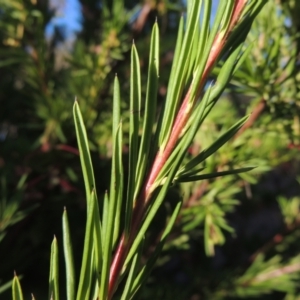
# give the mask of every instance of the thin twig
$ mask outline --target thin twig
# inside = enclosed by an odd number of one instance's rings
[[[266,101],[262,98],[252,112],[249,118],[246,122],[236,134],[233,139],[236,139],[241,135],[249,128],[253,126],[253,125],[263,112],[265,110],[266,106]]]
[[[200,197],[201,198],[206,191],[208,186],[209,186],[209,181],[207,180],[204,181],[203,180],[193,192],[189,199],[186,202],[184,206],[184,208],[190,207],[194,205],[197,201]]]
[[[286,236],[292,233],[296,230],[300,228],[300,221],[297,221],[292,224],[292,225],[285,228],[285,229],[282,233],[278,233],[270,240],[261,247],[250,256],[249,261],[252,262],[254,261],[259,254],[263,254],[268,252],[270,249],[274,248],[277,244],[281,243]]]

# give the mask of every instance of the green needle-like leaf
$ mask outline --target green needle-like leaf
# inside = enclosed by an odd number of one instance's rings
[[[127,300],[132,299],[132,296],[130,292],[134,283],[136,276],[138,264],[140,257],[140,252],[139,252],[137,253],[136,253],[132,260],[131,265],[124,290],[123,294],[122,295],[121,300]]]
[[[95,269],[96,269],[98,273],[100,269],[101,271],[102,265],[102,245],[101,226],[101,221],[99,212],[99,208],[98,201],[95,202],[94,217],[94,235],[93,233],[94,239],[94,251],[95,255],[94,259],[95,265]]]
[[[115,244],[119,235],[120,226],[121,210],[123,190],[123,174],[122,151],[122,123],[120,118],[121,112],[121,104],[120,89],[119,82],[117,77],[115,77],[114,88],[113,111],[113,130],[112,128],[113,143],[112,168],[111,172],[109,212],[111,216],[114,221],[112,225],[113,233],[112,231],[113,238],[112,242],[112,246]],[[110,232],[110,228],[108,227],[108,233]]]
[[[193,80],[191,85],[190,102],[192,103],[198,99],[195,98],[198,93],[199,89],[204,87],[200,85],[201,81],[203,86],[205,83],[202,79],[205,68],[208,67],[207,62],[209,56],[212,50],[214,42],[220,26],[223,17],[223,13],[226,8],[226,6],[229,3],[225,1],[219,1],[219,7],[216,14],[211,31],[209,29],[209,25],[211,10],[211,6],[212,4],[210,0],[204,0],[204,17],[202,27],[200,31],[199,47],[203,52],[198,52],[197,64],[195,68]],[[217,61],[213,62],[216,63]]]
[[[112,116],[113,120],[112,129],[112,136],[115,137],[120,123],[121,106],[120,91],[119,81],[117,76],[116,74],[114,81],[113,103],[113,109]]]
[[[102,226],[101,238],[104,242],[106,240],[107,228],[109,212],[109,196],[107,190],[104,195],[103,209],[102,222],[103,225]],[[102,246],[102,251],[103,253],[105,243],[103,243]]]
[[[7,282],[3,284],[4,283],[1,283],[0,290],[0,294],[4,292],[6,290],[12,287],[13,280],[11,280]]]
[[[68,218],[66,208],[63,213],[62,223],[63,231],[63,242],[64,254],[66,273],[66,286],[67,300],[74,300],[75,298],[75,273],[73,257],[73,252],[71,239],[69,227]]]
[[[169,188],[173,180],[177,170],[183,159],[185,153],[186,147],[183,147],[177,156],[167,177],[158,194],[150,205],[150,206],[144,221],[140,228],[138,233],[128,254],[125,261],[125,265],[130,261],[134,254],[137,250],[142,241],[145,234],[163,201],[165,198]]]
[[[250,171],[254,169],[256,167],[244,167],[246,168],[242,168],[225,171],[220,172],[216,172],[205,174],[203,174],[191,176],[189,172],[186,173],[182,176],[175,180],[178,182],[188,182],[201,180],[214,178],[222,176],[237,174]]]
[[[16,274],[15,274],[12,285],[12,299],[15,300],[24,300],[23,295],[20,283],[18,278]]]
[[[150,145],[152,137],[153,126],[155,119],[157,95],[158,80],[159,72],[159,30],[156,22],[153,27],[151,38],[150,50],[149,63],[148,76],[146,96],[143,128],[143,132],[139,151],[137,167],[138,165],[136,180],[136,191],[138,191],[140,186],[141,186],[149,159],[149,153]],[[157,149],[151,149],[154,151]]]
[[[157,244],[154,252],[148,260],[146,264],[135,279],[134,282],[131,292],[131,298],[129,298],[130,300],[133,296],[137,291],[143,284],[149,276],[150,273],[153,267],[163,248],[165,242],[167,238],[173,227],[181,208],[182,202],[179,202],[176,206],[174,211],[162,235],[160,242]]]
[[[88,145],[88,140],[85,127],[80,110],[79,105],[77,101],[75,101],[73,109],[73,113],[76,131],[77,140],[80,154],[80,158],[81,164],[85,185],[86,196],[88,209],[89,211],[89,197],[91,196],[92,192],[95,188],[95,184],[94,173]]]
[[[182,16],[180,19],[177,38],[172,66],[169,81],[169,86],[168,91],[174,88],[173,86],[171,89],[171,85],[174,85],[174,77],[176,74],[176,69],[178,66],[179,54],[180,56],[184,33],[184,20]],[[155,147],[157,147],[161,146],[161,141],[163,138],[163,134],[166,130],[161,127],[164,126],[170,126],[173,124],[166,124],[164,119],[168,114],[167,110],[168,111],[172,108],[174,108],[174,103],[171,102],[167,100],[166,101],[163,108],[163,112],[161,113],[160,113],[155,135],[154,142],[155,140]],[[169,94],[168,92],[167,96],[167,98]]]
[[[167,161],[162,168],[160,173],[157,178],[156,184],[161,186],[161,181],[163,181],[165,177],[169,176],[168,172],[174,165],[179,155],[180,158],[182,153],[186,152],[192,141],[201,124],[204,119],[204,113],[207,109],[208,102],[210,94],[211,87],[209,87],[206,92],[202,101],[198,104],[194,110],[190,119],[186,127],[185,133],[183,137],[179,142]]]
[[[127,197],[125,219],[125,232],[128,233],[131,219],[135,186],[136,180],[136,173],[138,154],[139,125],[139,121],[141,112],[141,79],[138,53],[134,44],[133,43],[131,54],[131,60],[130,95],[130,122],[129,145],[129,169],[128,180]]]
[[[198,155],[185,165],[185,166],[182,170],[181,174],[185,174],[189,172],[188,171],[192,169],[198,165],[208,157],[214,153],[215,152],[229,140],[234,136],[247,120],[249,116],[246,116],[240,120],[235,124],[227,131],[218,138],[211,146],[204,150]]]
[[[159,139],[159,146],[164,147],[164,145],[168,139],[172,129],[172,125],[174,121],[176,113],[178,109],[185,83],[186,83],[186,75],[188,70],[190,58],[189,57],[191,53],[193,45],[194,45],[193,40],[197,32],[195,24],[199,24],[198,23],[200,12],[201,5],[202,1],[193,1],[190,11],[191,13],[189,17],[186,31],[184,35],[183,41],[181,47],[176,45],[176,50],[180,51],[178,57],[176,53],[176,55],[172,65],[175,65],[174,74],[169,82],[167,97],[164,111],[162,120],[161,131]],[[179,29],[179,38],[182,39],[182,26]]]
[[[83,254],[79,283],[77,295],[76,300],[86,300],[90,299],[90,294],[91,288],[93,284],[92,280],[93,254],[93,236],[95,220],[95,214],[94,210],[96,206],[96,202],[97,200],[96,195],[93,189],[90,199],[90,209],[88,210],[86,226],[85,232],[85,236]]]
[[[114,169],[116,173],[116,176],[114,176],[114,185],[110,187],[112,188],[109,198],[110,199],[104,202],[107,203],[107,208],[105,208],[107,215],[105,222],[105,226],[103,226],[103,231],[106,231],[101,235],[104,236],[103,241],[103,259],[101,275],[101,285],[99,299],[106,299],[107,295],[109,274],[110,270],[111,258],[112,249],[113,249],[115,227],[119,225],[119,220],[117,220],[116,213],[118,203],[123,195],[121,190],[122,186],[121,182],[122,178],[120,173],[120,166],[118,163],[118,168]],[[120,151],[117,146],[113,155],[118,159],[117,156]],[[121,128],[117,133],[117,139],[122,129]]]
[[[58,249],[57,240],[55,236],[54,238],[51,247],[50,267],[49,284],[49,299],[58,300],[59,300],[59,264]]]
[[[109,201],[105,203],[107,214],[105,226],[103,228],[104,233],[102,234],[104,243],[103,244],[103,261],[101,275],[101,285],[99,297],[101,299],[107,299],[108,283],[111,261],[111,255],[113,247],[118,237],[120,225],[120,218],[123,190],[123,177],[122,154],[122,123],[120,123],[120,93],[118,80],[116,76],[114,86],[113,115],[114,113],[113,130],[113,149],[112,162],[111,181],[109,197]]]
[[[224,11],[223,12],[222,8],[219,8],[218,11],[222,12],[222,21],[220,25],[220,33],[227,31],[230,23],[231,17],[233,12],[233,8],[235,4],[234,1],[228,1],[227,5]]]

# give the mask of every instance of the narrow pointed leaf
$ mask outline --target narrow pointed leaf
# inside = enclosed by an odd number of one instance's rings
[[[103,226],[103,257],[99,295],[99,299],[106,299],[108,290],[108,285],[112,251],[114,243],[116,242],[119,234],[121,205],[123,191],[123,177],[122,154],[122,124],[120,121],[120,92],[118,79],[115,77],[114,87],[113,110],[113,145],[110,189],[109,194],[109,201],[105,203],[105,210],[107,214],[105,222],[105,226]]]
[[[169,188],[180,165],[185,155],[185,151],[187,147],[183,147],[176,158],[166,180],[162,186],[158,194],[150,205],[150,206],[144,221],[139,230],[127,256],[125,261],[125,265],[130,261],[137,250],[142,241],[145,234],[163,201],[165,198]]]
[[[195,66],[199,66],[200,65],[202,58],[203,60],[203,55],[206,45],[206,43],[208,39],[210,28],[211,5],[211,3],[210,2],[204,1],[204,5],[202,6],[203,10],[203,20],[201,23],[200,31],[199,42],[197,47],[198,51],[198,55]]]
[[[130,294],[131,296],[130,300],[140,287],[146,280],[148,278],[151,271],[154,266],[156,261],[160,254],[163,248],[165,242],[173,227],[181,208],[182,202],[179,202],[176,206],[174,211],[163,233],[160,241],[156,247],[154,252],[149,259],[148,259],[146,264],[142,269],[134,281],[134,283]]]
[[[125,232],[129,232],[130,223],[132,212],[134,194],[136,178],[136,173],[138,154],[139,125],[139,121],[141,112],[141,80],[139,60],[138,54],[134,44],[133,44],[131,52],[131,60],[130,95],[130,121],[129,144],[129,169],[128,180],[127,197],[125,219]]]
[[[205,47],[203,48],[203,52],[199,53],[198,59],[197,60],[197,64],[193,80],[191,84],[190,91],[190,102],[194,104],[196,97],[199,93],[200,89],[203,89],[205,82],[203,82],[203,78],[207,78],[208,74],[204,74],[205,69],[208,67],[207,63],[208,59],[213,47],[214,42],[220,26],[225,8],[229,4],[225,1],[219,1],[219,7],[216,14],[211,31],[210,32],[208,28],[210,19],[211,11],[212,4],[210,0],[204,0],[204,6],[205,8],[204,13],[205,19],[204,17],[205,24],[202,24],[203,28],[200,32],[201,32],[201,38],[205,38],[205,40],[200,41],[201,44],[205,43]],[[202,83],[202,86],[199,84]]]
[[[122,152],[122,123],[120,123],[119,129],[117,133],[115,155],[117,159],[116,164],[117,168],[116,169],[116,174],[119,174],[118,175],[115,182],[117,191],[116,198],[116,206],[114,216],[114,221],[113,228],[114,226],[113,237],[113,246],[115,245],[119,236],[120,229],[121,223],[120,224],[121,216],[122,201],[123,195],[123,180],[124,176],[123,173]]]
[[[149,153],[150,145],[152,138],[153,125],[154,125],[157,101],[158,75],[159,77],[159,32],[158,25],[156,22],[153,27],[151,38],[150,51],[149,63],[148,76],[146,96],[143,129],[143,133],[140,146],[138,158],[138,164],[136,184],[137,188],[135,189],[138,190],[142,183],[143,178],[146,170],[147,165],[149,161]],[[151,150],[156,151],[156,148]]]
[[[187,63],[190,61],[189,57],[191,53],[193,44],[193,40],[197,31],[195,24],[197,24],[200,16],[200,10],[202,1],[192,1],[191,12],[188,22],[185,34],[183,40],[181,48],[177,48],[181,50],[177,60],[172,63],[176,65],[174,71],[174,77],[172,77],[172,82],[169,80],[169,84],[166,102],[162,120],[161,132],[159,140],[159,146],[165,147],[164,145],[168,139],[172,129],[172,125],[174,121],[176,113],[178,109],[184,87],[187,72],[189,64]],[[180,26],[179,31],[180,35],[182,29]]]
[[[13,283],[13,280],[11,280],[7,282],[3,284],[3,283],[1,284],[0,289],[0,294],[7,290],[11,288]],[[21,279],[21,276],[19,276],[18,279]]]
[[[124,290],[122,295],[121,300],[128,300],[132,298],[132,296],[130,292],[134,283],[137,271],[138,263],[138,262],[140,258],[140,251],[138,254],[137,252],[133,258],[129,272],[126,282]]]
[[[76,299],[79,300],[86,300],[90,299],[90,295],[92,283],[92,275],[93,269],[92,271],[93,261],[93,241],[94,223],[94,219],[95,213],[94,213],[96,198],[95,192],[93,189],[90,199],[90,209],[88,210],[86,226],[85,233],[84,245],[82,263],[81,267],[79,283]]]
[[[115,137],[120,123],[121,106],[120,91],[119,81],[117,76],[116,74],[114,81],[113,101],[113,112],[112,117],[113,121],[112,128],[112,136]]]
[[[248,15],[245,18],[241,17],[239,26],[235,29],[229,37],[226,44],[222,50],[222,54],[228,52],[229,48],[234,48],[241,43],[243,43],[249,32],[251,28],[253,22],[257,15],[268,1],[264,0],[260,0],[256,1],[251,1],[245,8],[243,15]]]
[[[89,149],[87,136],[85,127],[80,110],[79,106],[77,101],[75,101],[73,109],[73,113],[76,131],[77,141],[79,149],[80,154],[80,158],[83,174],[85,185],[86,196],[88,208],[89,211],[89,198],[92,194],[92,190],[95,189],[95,184],[94,173],[92,165]]]
[[[107,228],[107,239],[110,239],[110,230],[113,230],[111,234],[113,238],[112,245],[116,242],[119,234],[120,225],[120,221],[121,205],[123,190],[123,175],[122,152],[122,125],[120,117],[121,113],[121,104],[120,89],[119,82],[117,76],[115,77],[114,86],[113,109],[113,125],[112,132],[113,140],[111,176],[110,187],[109,216],[109,220],[114,221],[107,226],[113,226]]]
[[[211,85],[207,90],[202,101],[196,106],[188,123],[186,127],[185,133],[183,137],[179,142],[162,168],[162,169],[157,178],[156,183],[157,186],[162,184],[162,181],[168,176],[169,171],[173,168],[176,163],[177,159],[182,155],[187,152],[188,148],[193,140],[195,135],[204,119],[204,115],[207,108],[208,103],[210,96]]]
[[[99,208],[98,201],[95,201],[94,218],[94,234],[93,232],[94,242],[95,264],[95,268],[99,274],[102,267],[102,245],[101,226],[101,221],[99,212]]]
[[[59,263],[58,258],[59,260],[58,253],[58,249],[57,240],[55,236],[54,238],[51,247],[50,267],[49,284],[49,299],[58,300],[59,300]]]
[[[183,173],[185,173],[198,165],[208,157],[214,153],[215,152],[229,140],[234,136],[247,120],[249,116],[246,116],[240,120],[227,131],[218,138],[211,146],[204,150],[198,155],[188,163],[186,165],[183,170]]]
[[[249,58],[250,53],[253,49],[255,44],[253,43],[251,43],[247,48],[241,55],[238,60],[235,66],[232,74],[233,74],[238,70],[239,70],[242,65],[247,58]]]
[[[62,223],[63,227],[63,242],[64,256],[66,272],[66,286],[67,300],[74,300],[75,298],[75,273],[73,256],[73,252],[71,239],[69,227],[68,218],[66,208],[63,213]]]
[[[244,167],[246,168],[242,168],[225,171],[205,174],[196,175],[192,176],[188,173],[186,173],[182,176],[175,180],[178,182],[188,182],[201,180],[214,178],[222,176],[237,174],[247,172],[252,170],[256,167]]]
[[[180,19],[177,38],[176,43],[171,71],[169,79],[168,87],[168,91],[167,98],[171,93],[168,92],[170,91],[174,89],[174,85],[176,85],[174,78],[176,74],[176,70],[179,66],[178,62],[181,51],[184,35],[184,19],[182,16]],[[161,142],[164,138],[164,133],[167,132],[167,126],[172,126],[173,120],[171,117],[168,122],[165,121],[165,117],[169,115],[168,111],[172,108],[172,104],[175,105],[170,100],[166,100],[164,104],[164,106],[161,113],[160,113],[155,134],[155,138],[154,139],[155,143],[155,147],[159,148],[161,146]]]
[[[107,227],[109,211],[109,196],[107,190],[104,195],[103,209],[102,222],[103,225],[102,226],[101,238],[104,242],[106,239],[107,231]],[[102,244],[102,253],[104,250],[104,244]]]
[[[12,299],[15,300],[24,300],[23,295],[20,283],[18,278],[17,275],[15,275],[12,283]]]

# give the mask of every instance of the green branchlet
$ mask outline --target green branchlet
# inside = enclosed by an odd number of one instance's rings
[[[121,96],[118,78],[115,77],[114,87],[112,129],[113,148],[110,186],[102,202],[98,202],[95,179],[86,130],[79,104],[75,101],[73,112],[81,165],[84,178],[87,206],[87,216],[83,255],[78,287],[76,293],[74,288],[75,280],[71,242],[66,213],[63,216],[64,240],[64,254],[71,259],[66,259],[67,281],[67,300],[87,300],[92,297],[104,300],[113,299],[121,280],[127,281],[119,296],[123,300],[132,299],[146,280],[157,259],[176,220],[182,204],[182,199],[178,201],[172,211],[171,216],[154,251],[144,265],[141,264],[145,236],[153,219],[164,201],[171,185],[177,182],[186,182],[242,173],[253,167],[240,167],[202,174],[204,162],[208,159],[239,131],[248,118],[243,118],[227,130],[206,149],[202,149],[192,159],[187,156],[188,150],[200,127],[215,105],[233,75],[239,72],[238,68],[246,58],[243,54],[243,45],[253,20],[266,2],[262,0],[251,0],[221,1],[212,27],[210,30],[211,0],[188,1],[187,25],[185,29],[182,18],[180,23],[173,64],[166,99],[157,123],[157,94],[159,74],[159,36],[158,23],[154,24],[151,37],[147,88],[144,102],[141,95],[141,79],[138,53],[134,44],[131,53],[129,142],[129,171],[128,182],[125,182],[123,167],[123,132],[121,114]],[[221,229],[232,231],[223,218],[223,212],[216,206],[214,211],[210,213],[212,206],[207,206],[207,212],[201,216],[205,224],[206,253],[213,253],[215,245],[224,243],[224,236]],[[51,246],[51,261],[49,283],[49,299],[59,300],[58,281],[58,251],[56,238]],[[22,299],[22,292],[16,276],[13,283],[14,299]],[[220,66],[215,81],[211,82],[210,77],[216,65]],[[202,13],[203,18],[199,27],[199,17]]]

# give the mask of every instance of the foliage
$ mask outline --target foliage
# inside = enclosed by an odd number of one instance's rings
[[[214,254],[213,245],[221,245],[226,241],[222,229],[233,233],[233,228],[227,225],[226,213],[233,211],[235,205],[240,204],[234,197],[242,191],[242,187],[249,188],[249,184],[256,184],[261,173],[265,172],[294,157],[296,151],[287,151],[288,147],[293,148],[298,146],[299,132],[299,72],[295,66],[297,59],[296,44],[297,34],[294,29],[285,26],[286,14],[270,1],[256,20],[244,45],[247,54],[239,68],[233,75],[229,91],[218,104],[220,106],[205,121],[202,130],[198,132],[191,153],[196,149],[204,149],[213,142],[219,132],[227,129],[229,125],[225,123],[233,119],[237,121],[241,111],[246,108],[252,114],[233,140],[218,151],[201,167],[213,172],[220,172],[232,169],[232,166],[244,167],[246,163],[251,166],[257,166],[254,170],[248,173],[242,173],[237,176],[226,177],[210,180],[199,185],[189,184],[183,187],[184,193],[188,195],[182,218],[183,227],[185,231],[200,225],[205,224],[204,236],[206,247],[206,252],[209,256]],[[225,110],[229,115],[226,119],[222,118]],[[254,47],[255,40],[259,40],[259,47]],[[248,189],[249,198],[252,194]],[[264,133],[264,139],[259,138]],[[278,27],[282,33],[278,34]],[[274,22],[269,22],[271,17]],[[207,232],[212,232],[210,237]],[[252,130],[247,130],[250,126]],[[224,191],[224,186],[228,187]],[[215,73],[219,72],[218,68]]]
[[[299,30],[293,9],[294,1],[285,1],[280,5],[272,1],[221,1],[213,22],[211,15],[212,1],[188,1],[187,12],[182,19],[179,13],[183,8],[174,1],[148,1],[129,9],[120,1],[107,2],[102,8],[95,1],[81,1],[83,9],[83,28],[70,48],[62,28],[56,27],[53,37],[44,39],[45,28],[52,16],[45,1],[0,0],[2,12],[0,20],[1,34],[1,74],[0,79],[2,107],[0,124],[2,140],[0,159],[2,177],[0,223],[2,236],[0,257],[9,257],[2,266],[0,276],[8,281],[7,273],[15,269],[22,274],[1,287],[0,292],[12,285],[13,299],[21,299],[31,291],[37,299],[46,297],[47,272],[49,287],[48,298],[87,299],[192,299],[229,299],[259,297],[264,300],[271,293],[270,299],[297,299],[299,275],[299,189],[294,177],[283,178],[282,172],[296,173],[299,160]],[[34,259],[41,262],[36,271],[42,278],[33,278],[27,287],[28,267],[33,265],[32,254],[42,253]],[[41,249],[42,241],[48,240],[55,233],[50,254]],[[175,31],[171,19],[180,25],[175,49]],[[55,219],[64,206],[61,235],[59,220]],[[263,230],[258,228],[260,211],[265,219]],[[280,178],[277,184],[267,182],[277,172]],[[15,235],[26,230],[28,222],[33,224],[23,238]],[[270,218],[274,208],[279,225]],[[46,266],[48,253],[50,257],[50,272]],[[289,186],[283,191],[278,187],[285,184]],[[78,99],[70,110],[75,94]],[[82,174],[78,165],[78,154],[80,158]],[[129,52],[132,36],[135,40]],[[174,61],[169,73],[169,61]],[[201,9],[201,27],[198,23]],[[130,57],[130,73],[127,62]]]

